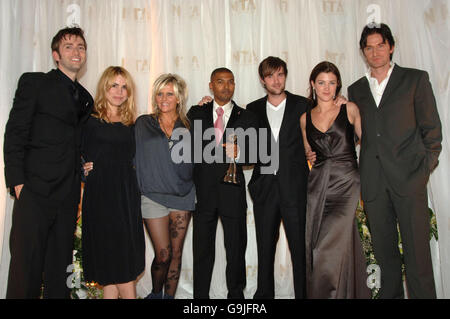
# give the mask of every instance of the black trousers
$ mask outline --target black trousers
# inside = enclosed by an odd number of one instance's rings
[[[16,198],[13,209],[12,224],[10,239],[11,258],[6,299],[19,299],[40,298],[42,283],[44,287],[44,298],[56,298],[61,299],[70,297],[70,290],[65,282],[70,274],[66,272],[67,268],[72,262],[72,257],[78,205],[74,203],[73,199],[57,205],[33,193],[24,186],[18,201]]]
[[[197,210],[193,215],[193,287],[195,299],[209,299],[210,286],[215,258],[216,232],[219,216],[223,227],[226,256],[226,280],[229,299],[244,299],[243,291],[246,285],[246,271],[245,254],[247,243],[247,209],[246,204],[232,197],[224,197],[219,203],[218,208],[209,210]],[[237,186],[225,186],[223,187],[235,187]],[[241,197],[245,198],[245,192]]]
[[[274,263],[277,243],[279,238],[279,229],[282,220],[285,231],[291,255],[295,295],[295,299],[302,299],[306,297],[306,271],[305,248],[305,232],[306,200],[303,207],[289,207],[282,204],[280,195],[278,177],[273,175],[266,180],[270,183],[268,195],[264,201],[253,203],[258,255],[258,270],[257,289],[254,296],[255,299],[273,299],[275,295],[274,288]]]
[[[436,298],[434,279],[429,242],[430,224],[429,218],[427,192],[425,188],[421,193],[406,197],[398,196],[390,187],[385,177],[381,174],[376,198],[372,201],[364,202],[364,206],[368,219],[371,234],[375,257],[380,267],[381,273],[381,279],[380,298],[387,299],[404,298],[404,291],[402,281],[402,260],[398,244],[398,236],[397,221],[399,227],[403,251],[403,260],[405,265],[407,290],[409,298]]]

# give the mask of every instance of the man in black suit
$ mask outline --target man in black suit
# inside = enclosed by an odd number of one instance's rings
[[[226,278],[228,290],[228,298],[237,299],[244,299],[243,291],[246,285],[246,274],[245,253],[247,241],[247,209],[245,183],[241,165],[237,165],[237,177],[241,182],[239,186],[221,183],[229,166],[224,156],[233,157],[235,152],[233,143],[229,143],[225,156],[222,146],[228,139],[230,129],[247,129],[255,126],[256,120],[251,113],[239,107],[232,99],[235,87],[234,76],[230,69],[220,68],[212,72],[209,86],[214,95],[214,100],[202,106],[192,106],[187,114],[190,121],[194,140],[194,179],[197,199],[196,210],[193,216],[193,256],[194,298],[208,299],[215,256],[215,242],[218,219],[220,217],[223,226],[227,265],[226,266]],[[242,163],[249,159],[241,153],[239,158]],[[249,145],[247,140],[242,147]]]
[[[5,131],[4,144],[5,177],[7,186],[15,198],[10,239],[11,258],[7,292],[7,298],[39,298],[43,281],[45,298],[67,298],[71,295],[66,282],[68,274],[65,269],[72,263],[72,252],[78,205],[80,198],[80,181],[81,161],[79,147],[80,143],[81,123],[86,119],[92,110],[93,102],[91,95],[77,82],[76,77],[86,60],[86,43],[83,32],[80,28],[64,28],[56,34],[52,42],[52,55],[58,68],[47,73],[26,73],[21,76]]]
[[[259,68],[260,81],[265,88],[268,95],[247,105],[247,109],[258,116],[260,133],[258,144],[260,148],[259,155],[267,153],[261,150],[262,146],[267,143],[267,148],[270,161],[264,161],[261,156],[254,168],[253,174],[248,186],[253,202],[258,254],[258,285],[254,298],[274,298],[274,262],[276,247],[279,235],[279,228],[282,219],[290,250],[293,270],[295,298],[304,298],[306,289],[305,254],[305,235],[306,193],[308,170],[303,142],[301,137],[300,116],[307,110],[308,100],[304,97],[292,94],[285,90],[285,85],[287,74],[287,67],[284,61],[276,57],[268,57],[260,63]]]
[[[360,158],[360,169],[362,189],[362,196],[369,223],[375,255],[381,269],[380,298],[403,298],[402,271],[402,261],[398,246],[398,223],[403,246],[403,254],[406,273],[406,280],[409,298],[436,298],[429,242],[429,231],[430,227],[428,211],[427,184],[430,174],[437,165],[442,141],[441,125],[431,85],[427,72],[415,69],[403,68],[391,62],[395,44],[391,31],[386,24],[366,26],[361,34],[360,47],[370,68],[366,75],[351,85],[348,90],[349,99],[359,105],[362,122],[362,134]]]

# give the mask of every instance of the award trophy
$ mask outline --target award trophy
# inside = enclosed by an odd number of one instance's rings
[[[222,182],[226,184],[238,186],[242,185],[237,174],[237,168],[236,164],[235,157],[233,156],[230,163]],[[233,134],[228,136],[227,141],[236,145],[237,143],[237,139],[236,135]]]

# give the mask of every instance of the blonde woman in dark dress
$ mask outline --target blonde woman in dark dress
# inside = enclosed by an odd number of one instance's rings
[[[134,124],[136,113],[134,96],[135,88],[130,74],[123,67],[109,67],[104,72],[98,84],[93,113],[83,128],[82,143],[82,154],[87,163],[84,165],[86,180],[83,198],[82,214],[83,218],[82,235],[83,265],[84,274],[86,281],[94,281],[102,285],[105,299],[136,299],[135,279],[145,270],[145,246],[140,203],[140,195],[133,161],[135,154]]]

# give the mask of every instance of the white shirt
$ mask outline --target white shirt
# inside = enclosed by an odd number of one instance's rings
[[[272,105],[269,101],[267,101],[266,106],[267,115],[270,127],[276,142],[278,138],[283,118],[286,104],[286,98],[277,106]]]
[[[231,101],[221,107],[224,110],[222,117],[224,128],[224,134],[227,124],[232,112],[233,106],[233,105]],[[222,106],[219,106],[214,99],[213,106],[213,123],[215,123],[218,117],[216,110]],[[240,157],[240,152],[239,149],[236,157],[236,161],[238,161]]]
[[[231,101],[221,107],[224,111],[222,118],[223,119],[224,131],[225,129],[228,121],[232,113],[233,105]],[[214,99],[213,106],[213,123],[215,123],[218,117],[216,110],[222,106],[219,106]]]
[[[395,64],[391,61],[390,65],[391,65],[387,75],[385,79],[380,83],[378,83],[378,80],[371,75],[371,71],[370,67],[369,69],[366,73],[366,77],[369,83],[370,89],[377,106],[378,107],[380,103],[382,97],[384,93],[386,87],[389,80]]]
[[[275,141],[278,141],[279,134],[284,114],[285,110],[286,102],[286,98],[277,106],[272,105],[269,101],[267,101],[266,106],[266,111],[268,120],[272,133],[274,137]],[[273,175],[277,175],[277,171],[275,171]]]

